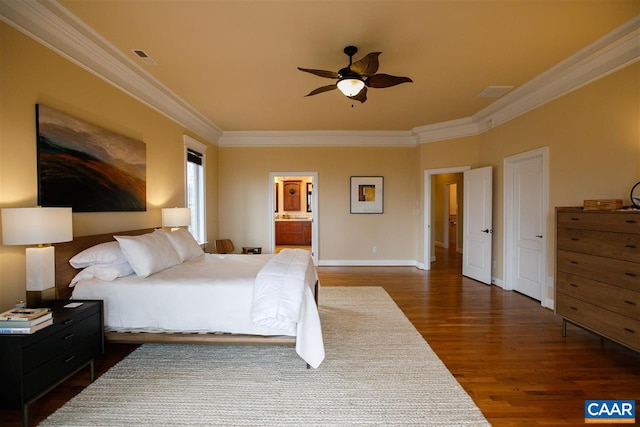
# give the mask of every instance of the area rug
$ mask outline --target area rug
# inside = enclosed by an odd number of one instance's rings
[[[143,344],[43,422],[42,426],[274,426],[340,426],[377,425],[480,426],[489,424],[472,400],[385,291],[378,287],[325,287],[320,291],[320,305],[327,359],[316,369],[308,369],[291,346],[251,345]]]

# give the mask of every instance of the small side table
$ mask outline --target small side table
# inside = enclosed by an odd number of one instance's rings
[[[262,248],[260,247],[242,247],[242,254],[261,254]]]

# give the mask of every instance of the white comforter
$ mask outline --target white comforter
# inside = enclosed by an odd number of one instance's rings
[[[104,308],[105,326],[111,330],[172,331],[186,331],[219,332],[258,335],[283,335],[296,336],[296,352],[312,367],[318,367],[324,358],[324,348],[319,316],[313,293],[316,275],[313,263],[309,263],[300,308],[299,321],[286,330],[255,324],[251,317],[254,282],[258,273],[274,255],[230,255],[207,254],[144,278],[133,275],[119,278],[110,282],[95,279],[81,280],[74,288],[72,299],[101,299],[105,301]]]
[[[309,273],[315,273],[315,270],[309,268],[311,258],[308,251],[297,249],[285,249],[269,260],[265,266],[258,272],[254,286],[252,317],[253,323],[287,331],[296,327],[300,317],[304,293],[305,283],[315,282],[315,274],[310,278]]]

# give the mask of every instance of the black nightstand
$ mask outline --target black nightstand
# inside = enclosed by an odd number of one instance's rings
[[[0,335],[0,409],[13,409],[22,408],[25,427],[29,425],[28,405],[42,396],[79,370],[89,365],[91,372],[91,381],[94,381],[94,357],[104,352],[103,302],[99,300],[73,300],[84,304],[75,308],[64,308],[70,301],[56,301],[52,306],[54,323],[32,334],[18,335]]]

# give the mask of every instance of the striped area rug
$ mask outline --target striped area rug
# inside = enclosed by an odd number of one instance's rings
[[[334,426],[380,425],[479,426],[489,424],[475,404],[384,290],[377,287],[326,287],[320,291],[320,306],[327,357],[318,369],[308,369],[291,346],[243,345],[145,344],[119,363],[43,422],[41,426]]]

